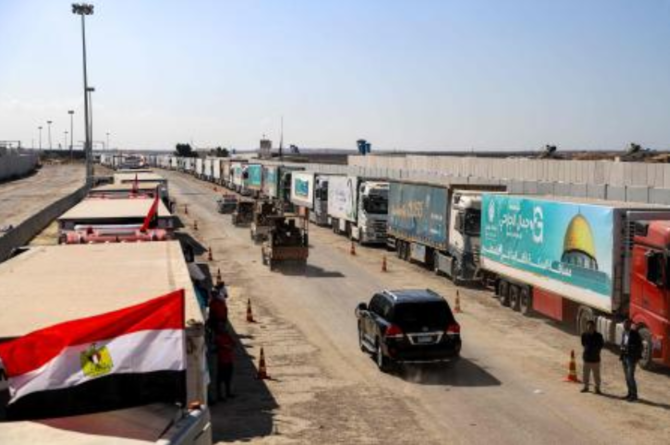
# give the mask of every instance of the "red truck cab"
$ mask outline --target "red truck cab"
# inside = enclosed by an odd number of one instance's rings
[[[637,326],[644,342],[644,354],[640,363],[645,368],[650,368],[655,362],[670,367],[670,221],[636,222],[633,251],[629,316]]]

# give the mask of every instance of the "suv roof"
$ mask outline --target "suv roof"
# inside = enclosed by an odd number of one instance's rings
[[[404,290],[384,290],[383,293],[387,295],[397,303],[408,303],[431,302],[443,302],[445,301],[442,296],[429,289],[406,289]]]

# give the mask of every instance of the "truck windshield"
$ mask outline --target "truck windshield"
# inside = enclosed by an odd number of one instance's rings
[[[464,226],[464,231],[466,235],[473,236],[480,236],[481,228],[480,230],[481,211],[472,209],[466,211],[465,215]]]
[[[388,200],[386,196],[372,195],[363,198],[363,207],[366,212],[370,214],[387,214],[388,210]]]

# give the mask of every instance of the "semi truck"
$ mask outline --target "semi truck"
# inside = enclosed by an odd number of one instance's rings
[[[310,212],[310,221],[311,221],[319,226],[329,226],[328,207],[328,190],[329,178],[333,175],[316,174],[314,182],[314,203],[312,212]]]
[[[246,162],[237,161],[233,161],[230,165],[231,173],[231,183],[232,189],[236,191],[241,193],[244,188],[244,173],[246,166]]]
[[[33,247],[0,265],[0,280],[3,284],[3,308],[0,312],[0,343],[55,324],[105,313],[144,302],[180,289],[185,291],[186,343],[186,405],[159,403],[132,408],[38,421],[0,422],[0,438],[3,445],[36,444],[98,445],[152,443],[179,445],[208,445],[212,443],[210,413],[206,403],[209,375],[206,365],[205,328],[205,312],[198,299],[179,241],[154,243],[121,243],[96,245],[44,246]],[[7,382],[0,377],[0,401],[9,398]],[[65,410],[68,399],[63,399],[60,403]]]
[[[246,172],[245,187],[250,194],[255,197],[259,196],[262,190],[263,180],[263,166],[260,164],[248,164]]]
[[[195,177],[199,179],[203,179],[204,177],[204,160],[201,158],[195,158]]]
[[[618,344],[622,337],[624,320],[629,317],[637,326],[644,344],[641,366],[648,369],[655,364],[670,365],[670,208],[626,202],[601,201],[567,197],[545,197],[515,196],[485,193],[482,198],[481,229],[481,265],[485,282],[494,286],[500,303],[524,314],[539,313],[559,321],[574,321],[578,333],[585,333],[587,321],[593,320],[607,343]]]
[[[387,247],[396,251],[398,258],[423,264],[438,273],[446,274],[455,283],[478,281],[480,240],[481,186],[466,185],[444,185],[395,181],[390,183]],[[504,190],[503,186],[486,187],[491,190]]]
[[[295,205],[312,210],[314,203],[314,185],[315,175],[310,172],[293,172],[291,179],[290,201]]]
[[[389,183],[376,180],[371,180],[356,176],[334,176],[329,179],[327,205],[333,231],[338,234],[343,234],[362,244],[382,244],[386,243]]]
[[[262,194],[267,197],[280,203],[284,212],[293,212],[294,206],[291,200],[292,174],[296,171],[302,171],[304,168],[288,166],[263,166],[263,177]]]

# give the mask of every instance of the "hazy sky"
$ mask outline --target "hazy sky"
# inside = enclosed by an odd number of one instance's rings
[[[169,149],[181,141],[203,146],[256,147],[263,133],[278,143],[280,119],[284,115],[285,142],[304,147],[354,148],[356,138],[367,138],[376,149],[536,149],[548,142],[566,149],[622,148],[633,140],[655,148],[670,149],[670,0],[284,0],[155,1],[95,0],[95,14],[87,19],[90,84],[94,86],[94,139],[103,141],[110,131],[112,147]],[[53,119],[52,134],[55,147],[69,128],[68,109],[75,109],[75,140],[84,139],[80,20],[71,13],[70,0],[0,0],[0,140],[22,139],[24,145],[38,144],[38,126],[43,124],[43,146],[47,146],[46,120]]]

